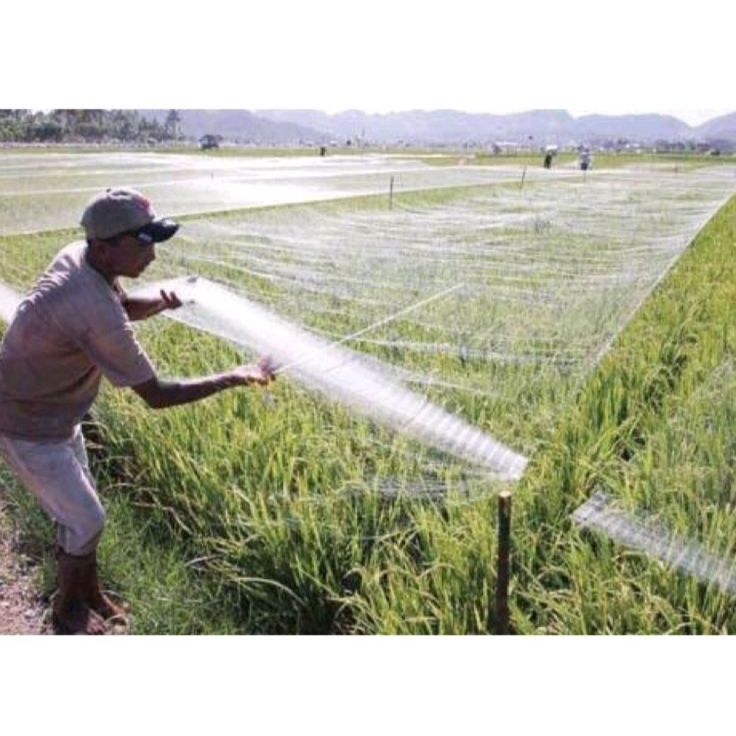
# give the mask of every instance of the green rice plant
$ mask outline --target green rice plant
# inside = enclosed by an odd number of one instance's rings
[[[641,553],[628,551],[595,533],[570,530],[569,514],[597,487],[606,487],[633,509],[658,520],[687,540],[697,541],[727,559],[733,555],[729,493],[728,448],[733,446],[730,419],[717,417],[730,406],[727,384],[719,379],[717,393],[707,387],[713,376],[726,377],[732,354],[733,308],[729,251],[734,239],[733,216],[736,200],[732,200],[705,229],[614,346],[547,448],[535,460],[539,467],[520,488],[523,520],[516,522],[526,531],[539,518],[555,519],[530,550],[522,543],[516,548],[522,557],[519,611],[525,612],[521,626],[526,630],[626,633],[733,632],[733,600],[717,588],[684,578]],[[703,489],[703,476],[710,475],[717,502],[709,500]],[[548,570],[566,571],[549,580]],[[694,454],[708,459],[693,463]],[[675,422],[673,412],[683,418]]]

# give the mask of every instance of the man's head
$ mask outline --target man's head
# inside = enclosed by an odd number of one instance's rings
[[[107,240],[126,233],[134,234],[146,243],[162,242],[172,237],[179,228],[178,224],[169,219],[157,217],[149,200],[136,190],[120,188],[109,188],[89,201],[83,213],[80,224],[84,227],[87,239]]]
[[[166,241],[177,232],[179,225],[171,220],[158,217],[148,199],[134,189],[110,188],[93,198],[82,213],[81,224],[85,230],[90,255],[96,268],[109,277],[122,276],[137,277],[155,258],[155,243]]]

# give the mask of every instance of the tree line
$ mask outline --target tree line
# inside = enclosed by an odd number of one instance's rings
[[[183,138],[180,128],[181,119],[177,110],[170,110],[163,122],[151,117],[147,117],[134,110],[114,110],[92,109],[71,110],[65,109],[43,111],[16,109],[12,110],[0,110],[0,141],[13,142],[36,142],[51,143],[72,142],[95,143],[118,141],[132,143],[136,142],[145,143],[179,140]]]

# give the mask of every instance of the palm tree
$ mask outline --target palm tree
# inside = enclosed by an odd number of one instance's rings
[[[177,139],[180,134],[179,128],[181,121],[181,117],[177,111],[173,109],[169,111],[165,120],[164,127],[167,138]]]

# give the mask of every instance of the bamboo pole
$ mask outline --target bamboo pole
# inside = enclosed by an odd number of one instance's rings
[[[511,494],[508,490],[498,494],[498,541],[497,574],[495,601],[495,633],[505,635],[510,633],[508,601],[510,547]]]

